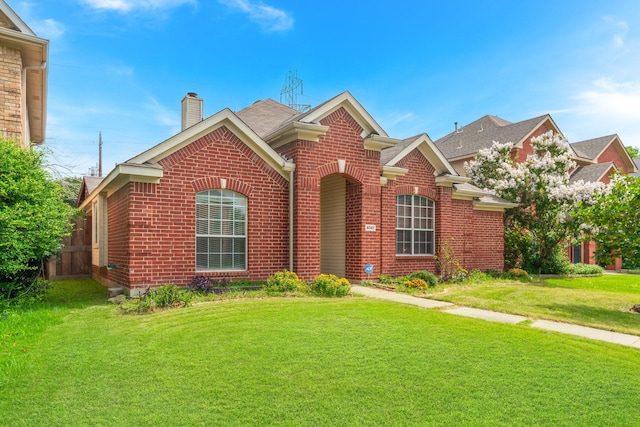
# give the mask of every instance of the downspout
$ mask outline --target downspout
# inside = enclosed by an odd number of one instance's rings
[[[284,170],[289,172],[289,205],[288,209],[289,219],[289,271],[294,271],[294,227],[295,223],[294,216],[294,179],[295,163],[286,162],[283,166]]]
[[[294,271],[294,178],[293,176],[294,170],[289,171],[289,180],[289,271]]]

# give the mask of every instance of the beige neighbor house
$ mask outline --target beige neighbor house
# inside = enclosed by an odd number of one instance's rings
[[[48,41],[38,37],[29,27],[9,6],[4,0],[0,0],[0,135],[18,139],[25,147],[31,142],[37,144],[43,143],[45,139],[46,117]]]
[[[531,139],[550,131],[563,135],[549,114],[514,123],[492,115],[487,115],[461,128],[456,127],[453,132],[437,140],[435,144],[454,168],[459,175],[465,176],[464,163],[474,159],[481,149],[490,147],[496,141],[503,143],[510,142],[514,143],[513,158],[518,162],[524,162],[533,151]],[[633,174],[638,172],[637,165],[627,152],[618,135],[610,135],[570,144],[573,159],[577,165],[571,173],[570,181],[599,182],[608,183],[612,174],[616,171],[625,174]],[[580,262],[594,264],[595,242],[585,242],[567,249],[570,260],[575,263]],[[618,260],[615,265],[608,267],[612,269],[621,269],[622,261]]]

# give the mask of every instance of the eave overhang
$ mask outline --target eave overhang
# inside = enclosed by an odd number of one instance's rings
[[[143,164],[119,163],[108,175],[91,193],[79,206],[79,208],[85,208],[90,205],[91,201],[99,194],[104,194],[108,197],[127,184],[131,182],[153,183],[157,184],[163,176],[163,170],[161,166],[157,164]]]
[[[318,142],[320,137],[324,136],[329,130],[330,127],[313,123],[292,122],[281,128],[264,138],[264,140],[270,147],[275,148],[285,145],[296,140],[305,140],[314,142]]]
[[[400,140],[393,138],[388,137],[375,134],[370,134],[364,138],[364,148],[367,150],[376,151],[380,151],[386,148],[389,148],[394,146],[400,142]]]
[[[39,144],[45,141],[46,119],[47,83],[48,68],[47,70],[49,41],[36,36],[0,27],[0,43],[21,51],[23,72],[26,80],[26,94],[24,94],[24,102],[26,102],[29,134],[27,135],[30,141],[24,141]]]

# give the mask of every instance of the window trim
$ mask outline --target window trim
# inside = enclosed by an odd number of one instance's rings
[[[395,255],[399,257],[431,257],[435,256],[436,246],[436,216],[435,212],[436,208],[436,204],[434,200],[425,196],[413,194],[400,194],[396,196],[395,210],[396,216],[395,239]],[[410,241],[402,243],[410,245],[410,252],[399,252],[398,231],[406,232],[410,232]],[[425,241],[425,253],[415,253],[416,237],[416,232],[425,232],[427,237]],[[403,219],[410,221],[410,227],[399,227],[399,207],[409,207],[410,212],[410,216],[402,216]],[[416,207],[415,203],[416,199],[422,199],[426,201],[426,217],[415,217]],[[415,227],[416,219],[421,219],[425,220],[425,228]],[[399,206],[400,198],[405,198],[406,202],[406,197],[410,197],[411,205],[403,204]],[[429,223],[433,224],[431,228],[427,227]],[[428,251],[430,245],[433,251]],[[431,239],[428,239],[429,235],[431,235]]]
[[[220,188],[214,188],[197,192],[195,202],[196,207],[195,218],[195,254],[194,252],[195,270],[198,272],[235,272],[248,270],[248,231],[249,227],[248,214],[248,197],[240,193]],[[198,195],[206,194],[211,197],[210,192],[221,192],[220,198],[233,196],[234,202],[231,206],[234,211],[240,206],[236,202],[236,198],[244,200],[243,224],[244,234],[233,234],[235,230],[230,234],[226,233],[214,234],[198,234],[198,221],[204,219],[208,220],[207,228],[210,228],[211,222],[216,221],[215,218],[198,218],[198,205],[205,205],[202,203],[198,203]],[[221,250],[218,254],[221,256],[225,254],[231,254],[232,265],[236,265],[234,260],[236,253],[234,248],[234,242],[238,240],[243,240],[243,267],[224,267],[216,268],[211,266],[207,258],[207,267],[200,267],[198,260],[198,256],[204,253],[208,255],[215,254],[217,252],[198,252],[198,238],[212,238],[229,239],[232,248],[230,253],[225,252]],[[222,214],[217,220],[220,221],[220,229],[222,230],[222,221],[233,223],[239,222],[238,220],[222,218]],[[207,204],[208,210],[213,206],[219,206],[222,211],[222,203],[216,205],[209,200]]]

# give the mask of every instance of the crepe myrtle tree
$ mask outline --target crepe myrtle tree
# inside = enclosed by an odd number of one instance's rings
[[[489,192],[519,205],[506,211],[504,216],[505,230],[505,263],[507,267],[519,267],[534,273],[561,273],[568,266],[564,252],[565,244],[590,232],[592,227],[584,222],[585,216],[580,214],[584,208],[593,204],[597,197],[605,188],[605,184],[580,181],[569,183],[570,171],[575,168],[568,142],[559,135],[552,132],[548,132],[531,140],[533,151],[522,164],[513,159],[514,144],[496,142],[489,148],[480,150],[476,159],[465,164],[466,171],[473,183]]]
[[[17,297],[27,292],[37,276],[41,261],[59,250],[62,238],[71,231],[70,219],[77,212],[63,200],[63,191],[59,184],[55,183],[43,167],[44,150],[31,147],[21,149],[16,142],[10,139],[0,138],[0,301]]]
[[[629,268],[640,268],[640,223],[639,219],[640,207],[640,178],[626,175],[615,175],[607,191],[599,195],[596,203],[585,212],[595,227],[592,238],[596,243],[596,249],[595,256],[597,261],[602,264],[612,264],[616,258],[622,257],[624,265]]]

